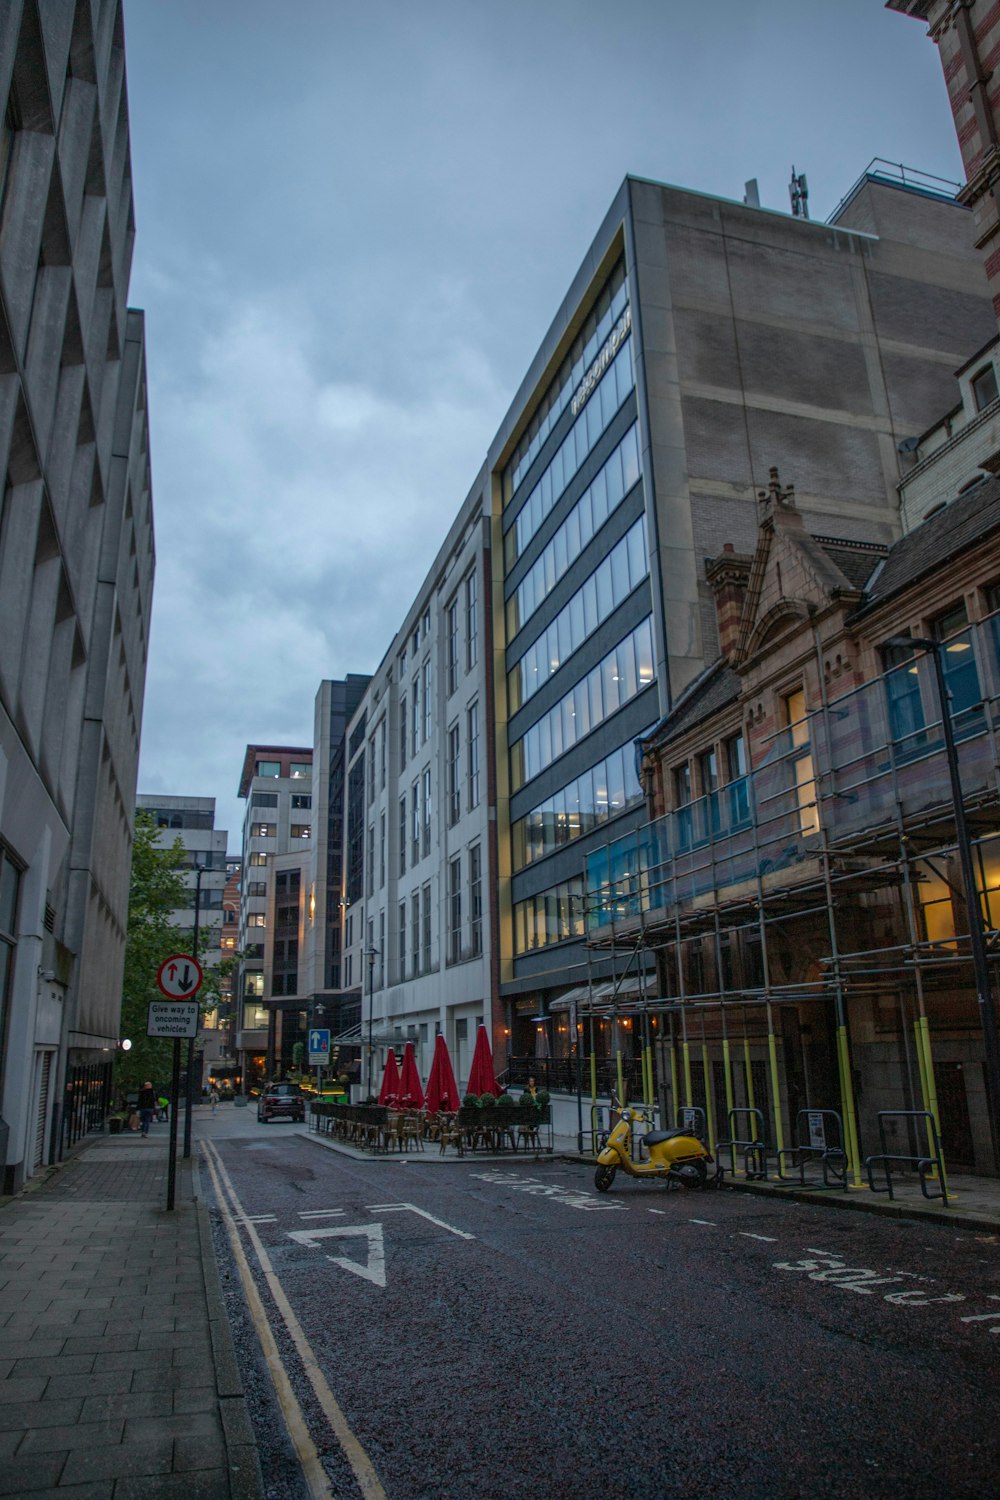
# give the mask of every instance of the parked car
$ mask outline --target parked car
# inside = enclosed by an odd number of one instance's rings
[[[305,1105],[304,1096],[299,1085],[285,1082],[268,1084],[259,1096],[257,1111],[258,1122],[269,1122],[273,1119],[280,1118],[303,1122],[305,1117]]]

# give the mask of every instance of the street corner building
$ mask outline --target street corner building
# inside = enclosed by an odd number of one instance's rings
[[[921,437],[954,402],[954,371],[997,335],[972,217],[950,187],[872,163],[825,224],[630,176],[624,181],[489,451],[496,796],[499,987],[514,1074],[543,1071],[554,1087],[573,1087],[573,1053],[590,1050],[602,1092],[614,1081],[613,1057],[624,1053],[625,1074],[638,1092],[640,1027],[594,1012],[588,1035],[578,1012],[597,995],[632,1001],[656,993],[656,964],[647,948],[627,958],[587,940],[597,919],[590,868],[593,851],[648,820],[634,749],[721,653],[715,599],[704,565],[729,543],[738,554],[753,555],[758,529],[759,496],[772,466],[796,481],[798,507],[809,530],[852,547],[888,547],[900,534],[898,486]]]
[[[154,565],[143,315],[126,307],[134,228],[122,10],[117,0],[55,6],[32,0],[8,0],[0,9],[0,380],[0,978],[0,1152],[4,1190],[11,1191],[105,1116],[118,1031],[132,828]]]

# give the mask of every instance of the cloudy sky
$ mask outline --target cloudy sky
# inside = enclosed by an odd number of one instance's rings
[[[320,679],[373,670],[385,652],[616,189],[627,172],[734,198],[756,176],[764,206],[787,211],[790,167],[808,173],[811,217],[826,217],[874,155],[957,180],[961,169],[937,53],[918,22],[887,12],[875,0],[433,0],[125,0],[137,239],[130,302],[145,309],[158,565],[138,790],[214,796],[235,851],[244,810],[235,793],[247,742],[311,744],[314,694]]]

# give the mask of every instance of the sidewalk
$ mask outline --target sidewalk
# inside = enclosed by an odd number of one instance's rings
[[[1000,1232],[1000,1180],[952,1173],[948,1181],[949,1206],[924,1198],[917,1179],[893,1178],[894,1200],[886,1192],[874,1193],[866,1186],[844,1190],[801,1187],[796,1176],[786,1181],[748,1181],[741,1176],[725,1178],[725,1186],[737,1191],[818,1204],[830,1208],[863,1211],[895,1218],[913,1218],[966,1228]],[[578,1152],[576,1136],[554,1135],[552,1151],[505,1151],[498,1154],[481,1151],[459,1153],[451,1146],[444,1152],[430,1142],[420,1151],[373,1153],[307,1130],[307,1138],[326,1149],[359,1161],[389,1164],[407,1163],[429,1167],[497,1163],[522,1171],[541,1161],[560,1159],[592,1166],[597,1159],[588,1151]]]
[[[97,1136],[44,1182],[0,1206],[0,1495],[74,1497],[78,1500],[256,1500],[263,1492],[258,1460],[219,1286],[207,1211],[194,1197],[191,1165],[179,1159],[175,1211],[166,1212],[167,1125],[157,1125],[147,1141],[136,1135]]]

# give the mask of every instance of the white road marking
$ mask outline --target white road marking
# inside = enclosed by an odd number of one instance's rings
[[[426,1220],[467,1241],[474,1241],[476,1237],[453,1226],[411,1203],[398,1203],[394,1204],[366,1205],[371,1212],[400,1212],[407,1211],[415,1213]]]
[[[579,1189],[568,1189],[544,1183],[538,1179],[531,1178],[523,1179],[516,1174],[499,1171],[488,1171],[469,1175],[486,1182],[501,1185],[530,1195],[549,1198],[566,1206],[584,1211],[628,1211],[627,1205],[623,1202],[591,1195]]]
[[[777,1238],[759,1234],[747,1232],[737,1232],[741,1237],[745,1237],[760,1241],[773,1243],[777,1243]]]
[[[276,1215],[257,1215],[255,1216],[245,1216],[237,1220],[237,1222],[248,1224],[254,1224],[276,1222]]]
[[[311,1218],[329,1217],[343,1215],[345,1210],[341,1208],[331,1209],[309,1211],[300,1211],[297,1216],[304,1219]]]
[[[367,1250],[367,1263],[362,1263],[344,1256],[326,1255],[327,1260],[384,1289],[386,1285],[385,1252],[382,1226],[378,1223],[352,1226],[316,1227],[295,1231],[286,1231],[288,1237],[301,1244],[314,1248],[319,1248],[319,1241],[334,1237],[361,1237],[365,1239]]]
[[[716,1221],[709,1221],[697,1218],[690,1218],[689,1222],[696,1224],[714,1227],[718,1227]]]
[[[649,1208],[648,1212],[662,1216],[666,1216],[666,1211],[661,1210],[654,1208]]]
[[[241,1218],[276,1306],[292,1339],[322,1411],[351,1468],[364,1500],[387,1500],[376,1471],[363,1446],[355,1436],[329,1386],[276,1274],[254,1225],[246,1223],[246,1214],[215,1146],[207,1142],[201,1142],[252,1316],[306,1480],[312,1500],[329,1500],[331,1486],[287,1374],[236,1227],[235,1217]]]

